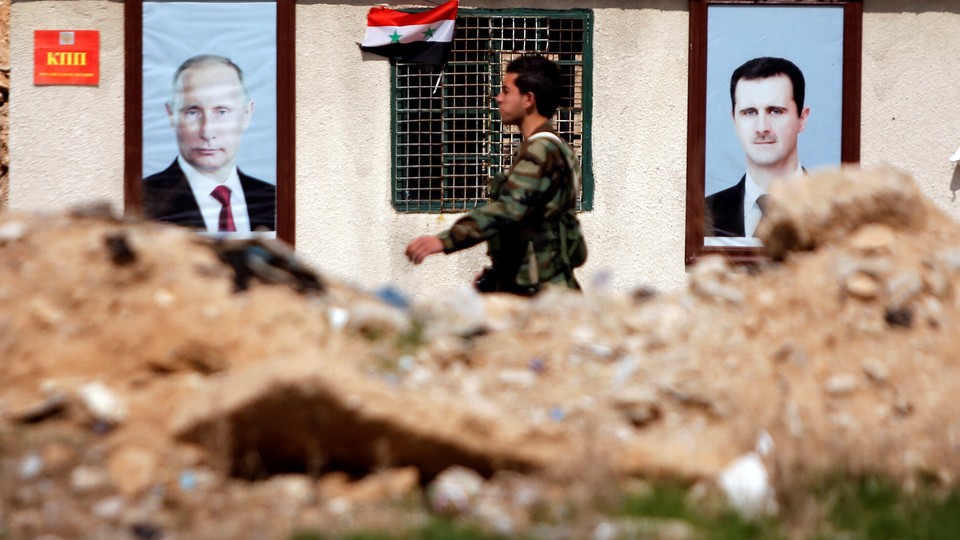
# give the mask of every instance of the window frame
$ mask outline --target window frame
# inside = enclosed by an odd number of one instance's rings
[[[582,105],[583,125],[581,136],[581,179],[582,191],[579,211],[593,211],[594,183],[592,161],[593,44],[594,12],[589,9],[554,10],[550,9],[465,9],[461,8],[458,13],[458,18],[479,16],[512,18],[525,17],[564,17],[583,19]],[[398,213],[425,214],[464,213],[470,208],[442,208],[442,201],[413,200],[398,200],[398,135],[397,131],[399,91],[397,87],[397,64],[391,61],[390,72],[390,98],[391,112],[390,116],[391,152],[391,205]],[[485,203],[485,199],[478,199],[470,205],[478,207]],[[499,172],[492,169],[488,179]],[[416,12],[422,10],[402,10]]]

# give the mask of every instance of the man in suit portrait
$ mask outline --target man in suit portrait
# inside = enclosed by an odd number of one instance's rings
[[[753,237],[765,209],[766,195],[772,183],[801,174],[803,170],[798,157],[798,136],[804,128],[811,109],[804,107],[805,81],[802,72],[795,64],[783,58],[761,57],[749,60],[733,72],[730,84],[733,124],[745,156],[746,172],[735,185],[706,197],[705,236],[734,237]]]
[[[275,230],[276,202],[276,186],[247,175],[238,169],[237,158],[243,132],[250,126],[255,104],[249,97],[241,69],[228,58],[214,55],[198,55],[187,60],[175,71],[171,94],[165,105],[168,119],[176,135],[179,154],[168,168],[143,180],[143,212],[148,219],[174,223],[211,232],[245,233]]]

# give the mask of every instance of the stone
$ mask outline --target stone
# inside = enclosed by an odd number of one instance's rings
[[[100,500],[92,506],[91,513],[95,516],[102,519],[114,519],[120,516],[127,507],[123,496],[115,495]]]
[[[10,220],[0,226],[0,245],[11,242],[15,242],[23,238],[27,231],[27,225],[21,221],[15,220]]]
[[[463,285],[443,294],[433,297],[430,302],[419,305],[414,310],[416,318],[429,322],[426,329],[427,339],[432,339],[439,335],[451,335],[467,337],[484,332],[487,326],[485,301],[478,292],[468,285]]]
[[[889,279],[886,284],[887,293],[889,296],[890,307],[897,309],[905,306],[923,290],[923,280],[916,272],[902,272]]]
[[[453,466],[443,471],[430,485],[428,489],[428,495],[430,506],[433,511],[443,515],[457,516],[468,513],[472,508],[475,500],[480,493],[485,481],[479,474],[472,470],[459,466]]]
[[[24,457],[20,466],[20,478],[24,480],[29,480],[38,476],[43,472],[44,466],[43,458],[38,453],[31,453]]]
[[[470,357],[470,341],[454,335],[438,335],[429,341],[423,349],[418,352],[418,357],[424,361],[442,367],[446,367],[454,363],[463,362],[467,362]]]
[[[863,272],[857,272],[847,278],[845,282],[845,289],[848,294],[857,298],[865,300],[870,300],[876,298],[880,291],[880,287],[875,278]]]
[[[406,312],[383,302],[379,302],[371,300],[358,300],[349,305],[349,316],[347,327],[352,330],[374,336],[402,334],[407,332],[411,327],[411,321]]]
[[[328,322],[331,328],[338,331],[344,329],[349,321],[350,315],[349,311],[342,307],[336,306],[332,306],[327,309],[326,314]]]
[[[889,226],[874,223],[865,225],[858,229],[853,235],[850,240],[850,246],[865,255],[884,254],[888,254],[894,241],[894,235],[892,230]]]
[[[32,400],[26,403],[20,404],[15,403],[11,406],[8,413],[14,421],[26,423],[38,422],[65,412],[67,401],[67,394],[60,392],[55,392],[35,401]]]
[[[70,485],[74,492],[82,494],[100,490],[110,485],[110,476],[105,468],[94,466],[81,465],[72,470],[70,476]]]
[[[725,495],[731,506],[746,517],[751,518],[766,515],[775,514],[778,509],[776,501],[775,492],[768,473],[760,456],[757,452],[749,452],[739,457],[733,461],[718,474],[717,483]]]
[[[660,408],[655,390],[647,388],[630,388],[615,394],[612,398],[613,405],[634,427],[643,427],[661,417],[662,412]]]
[[[100,381],[94,381],[81,386],[76,393],[89,414],[95,419],[113,425],[121,423],[127,417],[127,410],[125,405],[116,394]]]
[[[276,495],[282,501],[292,503],[297,506],[302,506],[314,502],[316,495],[315,489],[313,483],[308,477],[301,475],[288,474],[286,475],[279,475],[272,477],[266,482],[265,489]]]
[[[44,446],[42,452],[42,456],[44,463],[44,470],[50,474],[59,474],[67,470],[72,468],[77,458],[77,452],[72,448],[66,444],[58,442],[53,442]]]
[[[872,224],[885,226],[893,230],[915,229],[923,225],[927,219],[928,205],[922,192],[908,173],[889,167],[864,168],[857,166],[805,175],[787,182],[776,182],[769,191],[773,202],[756,232],[769,256],[775,260],[782,260],[791,252],[811,250],[821,245],[848,238],[858,229]],[[868,232],[864,241],[868,243],[883,242],[884,232]]]
[[[862,368],[865,374],[873,381],[881,384],[887,382],[889,375],[889,370],[885,364],[879,360],[874,358],[863,361]]]
[[[833,396],[842,396],[850,394],[857,389],[859,378],[853,374],[837,374],[828,378],[825,384],[825,389],[827,393]]]
[[[322,499],[328,501],[337,500],[342,501],[334,504],[342,506],[346,503],[349,507],[386,501],[395,501],[406,497],[417,490],[419,483],[419,470],[413,466],[403,468],[387,469],[373,473],[355,482],[351,482],[348,476],[342,473],[334,473],[323,476],[319,483],[318,490]]]
[[[145,449],[134,446],[125,446],[117,450],[109,457],[107,465],[112,482],[122,494],[133,495],[143,492],[155,482],[158,465],[158,459],[153,453]]]
[[[533,387],[536,383],[537,378],[537,374],[528,370],[504,370],[498,373],[497,380],[501,383],[507,385],[525,389]]]
[[[951,281],[947,271],[944,269],[942,264],[935,261],[924,261],[925,272],[923,274],[923,281],[926,288],[937,298],[945,298],[951,289]]]

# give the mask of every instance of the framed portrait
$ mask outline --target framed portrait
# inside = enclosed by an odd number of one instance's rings
[[[862,18],[862,0],[691,0],[685,261],[689,265],[705,254],[721,254],[737,264],[763,261],[762,243],[753,235],[765,208],[766,192],[772,184],[820,169],[859,161]]]
[[[152,220],[182,225],[203,234],[225,238],[275,237],[294,244],[295,137],[294,0],[252,1],[201,1],[125,0],[125,211]]]

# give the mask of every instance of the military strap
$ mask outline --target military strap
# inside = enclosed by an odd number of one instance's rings
[[[579,175],[576,174],[576,170],[571,160],[563,150],[563,148],[566,144],[560,137],[553,133],[548,131],[542,131],[534,134],[527,138],[528,141],[544,138],[548,139],[554,142],[559,146],[570,171],[573,182],[572,191],[575,198],[577,193],[579,193],[580,183]]]
[[[542,138],[550,140],[557,144],[567,164],[572,180],[572,194],[571,198],[575,201],[580,188],[580,178],[576,171],[575,165],[564,149],[565,143],[560,137],[553,133],[548,131],[535,133],[526,139],[529,141]],[[570,280],[573,276],[573,269],[569,254],[569,248],[567,244],[567,230],[562,217],[558,217],[557,221],[559,229],[560,242],[561,246],[561,260],[564,266],[564,274]],[[531,257],[531,261],[536,260]]]

